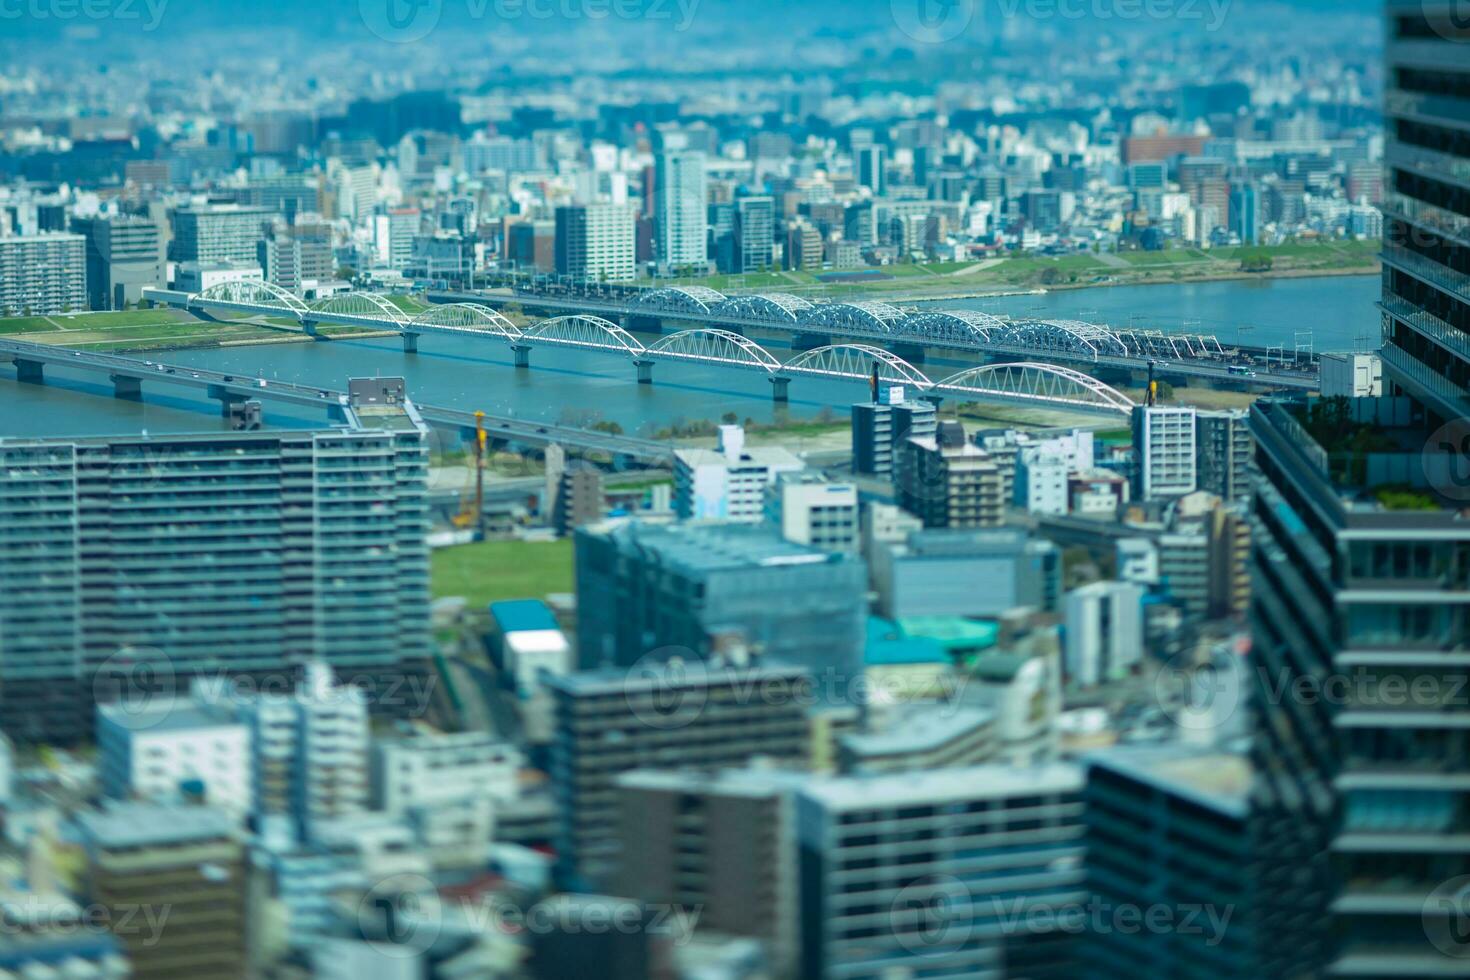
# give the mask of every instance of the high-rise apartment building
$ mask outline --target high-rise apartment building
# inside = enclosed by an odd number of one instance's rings
[[[257,244],[276,215],[267,208],[228,204],[178,209],[172,213],[173,237],[169,247],[169,259],[178,262],[234,262],[252,264],[257,260]]]
[[[655,207],[654,214],[659,262],[663,268],[671,270],[693,269],[703,273],[707,263],[706,179],[704,154],[696,151],[671,151],[657,155],[655,166]]]
[[[1136,406],[1132,416],[1132,434],[1134,461],[1133,497],[1137,500],[1182,496],[1197,490],[1196,413],[1194,408],[1162,406]]]
[[[1007,502],[1004,475],[990,455],[967,440],[962,424],[956,422],[939,423],[933,437],[911,437],[903,444],[901,461],[894,474],[899,506],[922,519],[925,528],[974,528],[997,527],[1004,523]]]
[[[770,664],[740,667],[723,662],[691,662],[660,668],[585,671],[546,679],[554,702],[555,729],[550,770],[559,813],[558,855],[593,887],[603,887],[618,867],[617,776],[636,769],[710,769],[743,765],[758,755],[789,764],[804,763],[809,751],[808,682],[803,668]]]
[[[1452,2],[1389,0],[1387,13],[1387,125],[1382,359],[1384,396],[1312,405],[1258,401],[1250,416],[1262,478],[1256,489],[1251,616],[1257,670],[1259,807],[1292,823],[1324,831],[1302,869],[1326,869],[1327,893],[1313,912],[1328,933],[1324,976],[1464,976],[1464,883],[1470,864],[1464,841],[1470,815],[1470,759],[1465,750],[1464,675],[1470,664],[1470,522],[1465,521],[1464,439],[1470,407],[1470,352],[1463,328],[1470,318],[1463,287],[1470,233],[1463,174],[1470,157],[1470,61],[1465,58],[1470,32]],[[1292,697],[1293,684],[1317,684],[1338,681],[1335,696]],[[1372,432],[1378,451],[1365,454],[1355,436]]]
[[[937,978],[1011,977],[1062,978],[1076,976],[1076,929],[1062,927],[1059,913],[1084,908],[1082,776],[1076,767],[1062,763],[1019,768],[997,765],[815,780],[797,793],[796,810],[801,897],[801,976],[813,978],[874,977],[904,974]]]
[[[741,196],[734,201],[734,232],[736,265],[732,271],[742,273],[762,271],[771,268],[775,229],[775,203],[772,197],[764,195]]]
[[[41,315],[84,310],[88,306],[87,283],[87,240],[83,235],[66,233],[44,233],[14,237],[0,237],[0,316]]]
[[[394,676],[419,668],[427,658],[426,427],[394,379],[353,380],[347,425],[338,429],[84,438],[0,439],[0,654],[6,667],[0,721],[13,736],[67,740],[88,733],[99,668],[112,677],[111,665],[161,683],[213,671],[248,674],[316,658],[359,674],[375,671]]]
[[[73,230],[85,236],[88,303],[91,310],[119,310],[141,301],[143,288],[164,285],[163,249],[159,226],[151,219],[131,214],[73,220]]]
[[[1197,411],[1196,449],[1198,489],[1206,491],[1226,501],[1234,501],[1248,497],[1251,491],[1251,468],[1254,456],[1254,445],[1249,432],[1248,413],[1244,410]]]
[[[902,386],[879,385],[873,402],[854,403],[851,410],[853,467],[855,472],[875,476],[893,476],[900,448],[912,437],[932,438],[937,424],[937,411],[934,403],[925,399],[908,400]]]
[[[596,281],[625,281],[633,279],[635,274],[635,229],[634,212],[626,206],[611,204],[589,204],[557,207],[555,214],[555,265],[557,274]]]

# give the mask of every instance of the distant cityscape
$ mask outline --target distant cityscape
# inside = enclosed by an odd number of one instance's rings
[[[816,5],[419,3],[66,4],[42,0],[0,14],[0,978],[142,980],[796,980],[1470,977],[1470,420],[1470,32],[1452,2]]]

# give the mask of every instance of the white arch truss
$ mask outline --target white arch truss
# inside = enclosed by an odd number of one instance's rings
[[[663,338],[646,348],[646,354],[675,358],[731,364],[739,364],[771,372],[781,367],[781,362],[757,343],[741,335],[726,330],[714,328],[697,328],[676,333]]]
[[[400,325],[409,319],[408,314],[378,294],[362,292],[348,292],[320,299],[309,305],[314,312],[385,319]]]
[[[435,306],[412,317],[405,325],[410,328],[417,326],[446,330],[480,333],[493,333],[512,338],[521,337],[522,331],[503,315],[487,306],[470,303],[456,303]]]
[[[1128,355],[1126,347],[1114,332],[1105,326],[1073,320],[1027,320],[1010,323],[1001,341],[1039,351],[1053,351],[1083,354],[1091,359],[1101,355]]]
[[[706,314],[725,301],[726,296],[709,287],[694,285],[692,286],[672,286],[644,291],[635,300],[635,307],[642,308]]]
[[[786,323],[796,323],[801,313],[812,308],[813,304],[801,297],[779,293],[764,293],[729,297],[711,312],[716,314],[746,319],[767,320]]]
[[[907,317],[902,324],[902,332],[939,340],[975,340],[990,341],[993,336],[999,336],[1007,330],[1010,324],[998,317],[984,312],[960,310],[945,310],[919,313]]]
[[[973,394],[999,394],[1015,398],[1109,410],[1127,414],[1136,406],[1132,399],[1108,385],[1083,373],[1055,365],[1033,362],[994,364],[968,369],[936,383],[936,390]]]
[[[799,322],[805,325],[835,329],[855,329],[867,332],[892,333],[894,325],[904,319],[905,315],[902,311],[888,304],[878,302],[859,301],[848,303],[827,303],[810,307],[800,313]]]
[[[929,389],[934,384],[923,373],[899,356],[881,348],[859,344],[836,344],[817,348],[803,353],[786,362],[781,371],[836,377],[862,379],[870,378],[875,364],[878,368],[880,380],[898,381],[921,389]]]
[[[583,347],[619,351],[635,355],[644,353],[645,347],[620,326],[600,317],[584,314],[576,314],[557,317],[541,321],[522,334],[525,339],[537,343]]]
[[[219,283],[191,296],[190,302],[215,303],[225,305],[265,307],[289,313],[298,318],[309,311],[307,304],[293,293],[274,284],[260,280],[230,280]]]

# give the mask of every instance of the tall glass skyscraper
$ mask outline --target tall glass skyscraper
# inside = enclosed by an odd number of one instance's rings
[[[672,270],[693,268],[702,274],[707,264],[706,179],[704,154],[693,151],[671,151],[657,155],[655,171],[655,215],[659,262],[665,268]]]
[[[1383,291],[1384,398],[1256,403],[1251,418],[1261,476],[1254,505],[1253,660],[1258,718],[1256,802],[1279,827],[1277,862],[1308,897],[1281,907],[1272,921],[1289,940],[1321,945],[1317,975],[1363,977],[1466,976],[1470,939],[1462,931],[1470,891],[1470,711],[1463,686],[1470,659],[1470,449],[1465,422],[1470,406],[1470,25],[1453,19],[1453,3],[1392,0],[1387,4],[1387,157]]]

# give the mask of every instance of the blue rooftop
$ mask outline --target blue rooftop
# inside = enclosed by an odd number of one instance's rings
[[[558,629],[559,626],[551,610],[541,599],[520,599],[494,602],[490,604],[489,611],[499,632],[504,633],[538,630]]]
[[[880,617],[868,616],[864,661],[868,666],[884,666],[913,665],[930,663],[949,664],[952,659],[941,642],[931,637],[905,635],[898,624]]]

